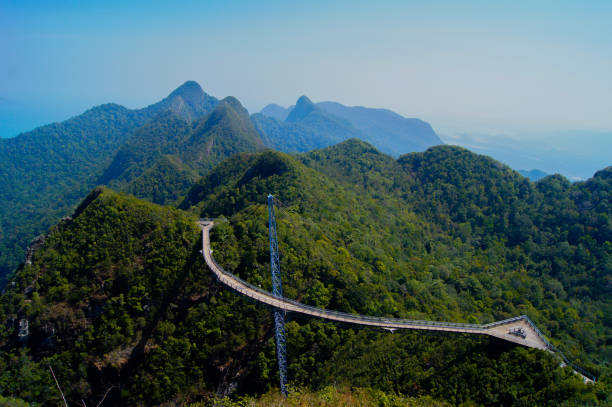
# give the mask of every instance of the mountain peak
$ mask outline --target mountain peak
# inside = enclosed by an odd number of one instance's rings
[[[230,96],[221,100],[210,114],[199,121],[196,126],[192,137],[190,143],[201,144],[210,143],[211,149],[214,142],[216,147],[220,147],[224,143],[233,150],[231,154],[244,151],[254,151],[264,146],[261,139],[251,120],[247,110],[242,105],[235,97]]]
[[[201,98],[205,93],[201,87],[197,82],[189,80],[191,81],[187,81],[173,91],[169,96],[169,98],[180,96],[186,101],[197,100]]]
[[[287,117],[289,113],[294,107],[286,108],[281,106],[277,104],[269,104],[263,108],[260,112],[262,114],[269,117],[272,117],[280,121],[284,121]]]
[[[303,95],[299,97],[296,103],[296,107],[302,105],[306,105],[304,106],[310,105],[314,105],[314,103],[305,95]]]
[[[247,109],[242,105],[238,99],[232,96],[228,96],[223,99],[219,102],[219,106],[220,106],[224,105],[229,106],[241,115],[244,116],[248,116],[249,115]]]
[[[306,96],[302,95],[297,101],[295,107],[291,111],[287,117],[285,122],[294,122],[299,121],[306,117],[312,112],[318,110],[314,103]]]
[[[185,120],[190,121],[196,120],[201,117],[212,111],[218,102],[217,99],[205,93],[197,82],[193,81],[187,81],[173,91],[163,100],[147,108],[153,115],[157,114],[164,110],[169,110]]]

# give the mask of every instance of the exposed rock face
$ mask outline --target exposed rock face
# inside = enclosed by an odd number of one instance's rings
[[[26,265],[31,265],[34,253],[43,245],[46,238],[46,236],[44,235],[40,235],[35,238],[32,241],[28,247],[26,251],[25,262]]]
[[[27,319],[23,318],[19,320],[17,334],[19,342],[23,343],[27,343],[27,342],[29,335],[29,323]]]

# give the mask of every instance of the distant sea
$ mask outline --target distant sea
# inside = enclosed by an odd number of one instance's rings
[[[37,106],[28,106],[22,103],[11,101],[0,97],[0,138],[9,138],[14,137],[21,133],[29,131],[43,125],[65,120],[71,116],[71,113],[67,112],[62,109],[45,110]]]
[[[554,133],[533,134],[528,137],[518,137],[471,134],[440,135],[445,143],[463,146],[477,153],[488,155],[506,164],[515,169],[537,169],[549,174],[560,173],[572,181],[584,180],[593,176],[595,172],[612,165],[612,132],[597,132],[585,130],[586,131],[562,131]]]

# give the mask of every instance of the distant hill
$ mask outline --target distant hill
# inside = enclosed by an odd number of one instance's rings
[[[266,146],[285,152],[303,152],[332,145],[347,139],[356,137],[363,139],[367,136],[343,119],[332,115],[317,107],[305,95],[297,100],[295,108],[290,111],[284,121],[261,114],[252,115],[252,119]]]
[[[407,118],[386,109],[377,109],[362,107],[348,107],[335,102],[321,102],[316,105],[331,114],[346,119],[354,126],[365,133],[368,137],[367,141],[373,144],[382,151],[396,155],[419,151],[423,151],[431,146],[444,144],[432,128],[430,124],[419,119]]]
[[[422,151],[434,145],[444,144],[429,124],[419,119],[406,118],[386,109],[378,109],[362,107],[350,107],[334,102],[302,103],[298,100],[295,106],[287,108],[274,104],[267,106],[259,113],[282,122],[292,123],[299,122],[298,118],[304,118],[306,112],[311,112],[316,107],[334,117],[343,119],[351,125],[357,132],[353,131],[355,137],[371,143],[383,152],[396,156],[409,152]],[[290,136],[300,132],[294,128],[284,130],[279,124],[266,123],[262,118],[256,118],[260,128],[274,135],[278,134],[277,138],[289,138],[288,144],[292,147],[283,151],[305,151],[310,148],[299,148],[299,143]],[[322,126],[316,130],[326,133],[328,137],[332,130]],[[324,147],[321,135],[316,133],[319,139],[318,147]]]
[[[24,249],[30,240],[56,223],[59,218],[70,213],[72,207],[99,181],[99,177],[121,147],[136,130],[154,118],[169,112],[186,122],[198,119],[210,112],[219,101],[215,98],[206,94],[197,83],[190,81],[182,85],[161,101],[145,108],[132,110],[115,104],[107,104],[95,107],[79,115],[62,122],[50,124],[8,139],[0,139],[0,287],[4,277],[24,260]],[[158,131],[158,136],[165,137]]]
[[[536,169],[531,169],[533,170],[518,170],[519,173],[524,176],[528,178],[532,181],[537,181],[547,176],[548,176],[548,174],[540,170]]]
[[[277,104],[270,104],[261,109],[260,113],[266,116],[274,118],[280,121],[285,121],[285,120],[294,106],[288,107],[290,108],[285,108]]]
[[[488,155],[517,169],[531,169],[536,168],[548,174],[560,173],[572,181],[580,181],[590,178],[598,169],[611,165],[610,152],[612,148],[612,132],[601,132],[584,130],[527,133],[514,135],[494,134],[443,134],[444,141],[449,144],[460,145],[480,154]]]

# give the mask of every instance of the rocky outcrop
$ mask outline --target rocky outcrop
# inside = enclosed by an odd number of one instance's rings
[[[32,263],[33,257],[36,251],[44,244],[46,237],[46,235],[40,235],[33,239],[29,245],[26,250],[25,263],[27,265],[31,265]]]

